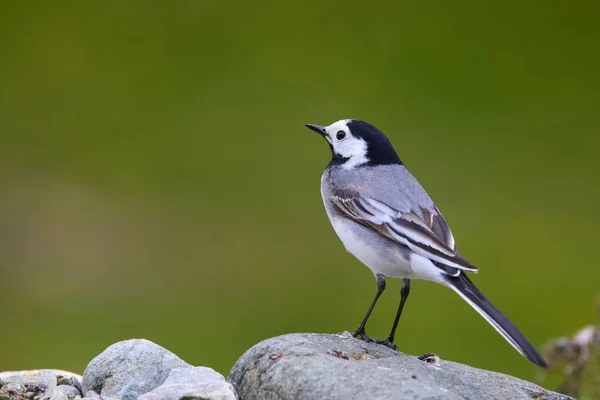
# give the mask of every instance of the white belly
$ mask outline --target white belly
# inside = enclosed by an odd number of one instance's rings
[[[335,231],[348,251],[369,268],[376,274],[382,274],[386,276],[400,278],[416,278],[412,271],[408,249],[401,247],[403,246],[393,244],[389,241],[375,232],[359,224],[335,214],[330,214],[330,220]]]

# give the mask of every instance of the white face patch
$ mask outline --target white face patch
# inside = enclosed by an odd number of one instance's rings
[[[342,164],[341,163],[342,168],[351,169],[356,166],[363,164],[369,161],[367,157],[367,151],[368,145],[364,140],[353,136],[347,125],[350,121],[349,119],[345,119],[336,122],[326,127],[325,128],[326,135],[325,136],[326,140],[332,145],[334,153],[348,160]],[[345,136],[342,138],[338,139],[339,136]]]

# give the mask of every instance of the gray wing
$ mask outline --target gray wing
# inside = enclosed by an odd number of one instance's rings
[[[350,173],[341,171],[334,177],[329,177],[337,182],[329,186],[329,198],[335,212],[376,231],[388,238],[406,246],[416,253],[428,258],[448,274],[457,275],[461,270],[478,271],[475,267],[457,253],[454,238],[442,215],[421,186],[404,167],[391,166],[355,172],[361,176],[343,176]],[[362,182],[358,188],[356,182]]]

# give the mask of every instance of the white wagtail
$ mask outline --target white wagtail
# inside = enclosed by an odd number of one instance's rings
[[[478,312],[521,354],[535,364],[546,368],[546,362],[519,330],[477,289],[465,272],[478,272],[477,268],[457,253],[453,235],[438,209],[419,183],[404,166],[389,140],[380,130],[363,121],[345,119],[327,126],[305,125],[326,139],[332,151],[332,158],[321,178],[321,191],[326,211],[335,231],[349,252],[373,271],[377,284],[377,292],[365,316],[353,335],[367,341],[379,343],[395,349],[394,336],[405,303],[409,295],[411,279],[424,279],[439,283],[454,290]],[[365,325],[376,303],[386,286],[386,277],[403,278],[399,305],[389,336],[383,340],[375,340],[366,336]]]

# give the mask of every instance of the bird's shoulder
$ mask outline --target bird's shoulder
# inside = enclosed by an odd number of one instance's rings
[[[368,166],[348,170],[341,168],[331,168],[324,174],[324,178],[336,192],[342,192],[348,195],[353,193],[357,196],[368,198],[381,202],[400,212],[418,212],[421,208],[435,210],[435,205],[424,189],[408,170],[402,165],[394,165]]]
[[[440,212],[429,196],[413,175],[402,165],[383,165],[381,166],[370,166],[346,170],[342,168],[328,168],[323,175],[322,184],[324,196],[335,202],[344,202],[362,199],[380,204],[380,209],[390,214],[394,214],[394,218],[398,218],[410,220],[427,228],[450,249],[455,249],[455,242],[451,231]]]

